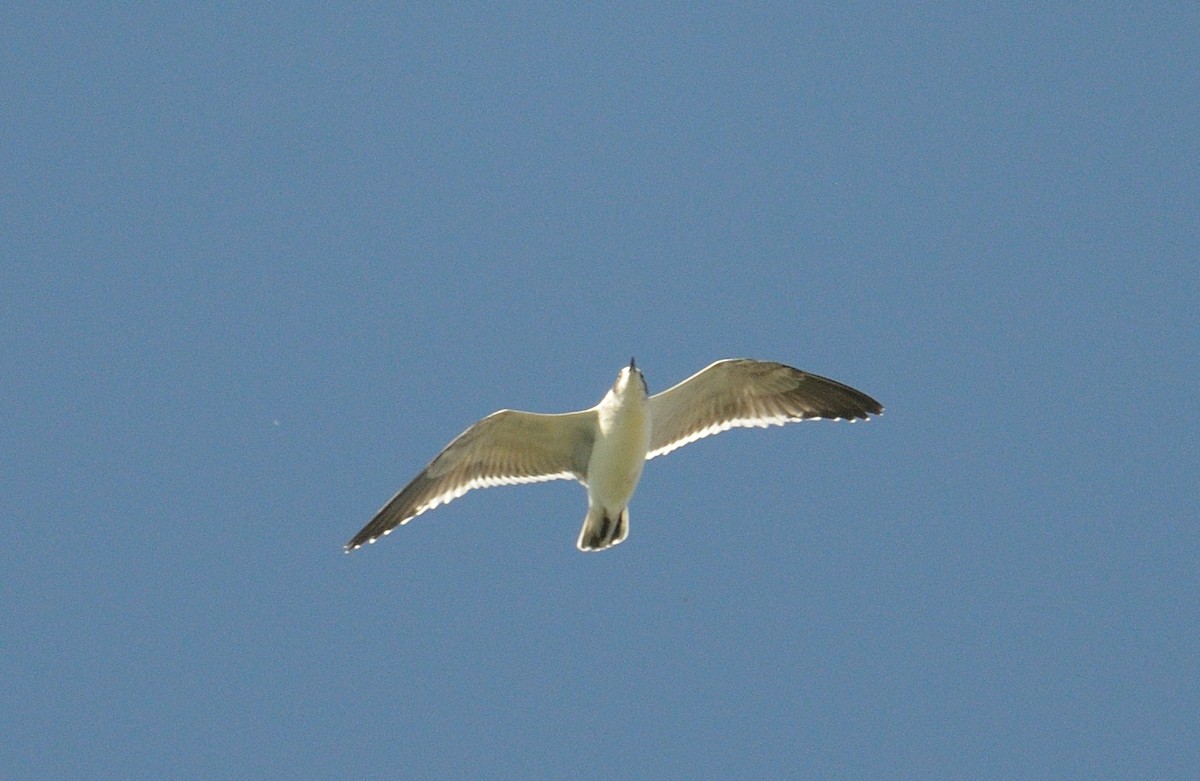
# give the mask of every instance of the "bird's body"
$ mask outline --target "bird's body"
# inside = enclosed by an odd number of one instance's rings
[[[411,518],[476,488],[504,484],[572,478],[586,485],[589,508],[577,544],[580,550],[602,550],[625,540],[629,530],[628,503],[639,481],[646,461],[690,442],[733,427],[762,427],[809,419],[866,419],[884,409],[876,400],[848,386],[777,363],[740,359],[721,360],[664,392],[649,397],[644,377],[633,361],[619,372],[615,383],[598,405],[585,411],[553,415],[501,410],[477,422],[452,442],[346,545],[347,552],[377,540]]]
[[[647,390],[640,373],[632,366],[622,370],[615,384],[596,408],[596,435],[587,468],[588,512],[576,546],[583,550],[599,550],[623,541],[628,533],[628,503],[642,474],[651,439],[651,423]]]

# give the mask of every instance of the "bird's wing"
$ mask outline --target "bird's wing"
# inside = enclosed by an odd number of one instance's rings
[[[716,362],[675,386],[650,398],[652,433],[648,458],[659,456],[699,439],[735,427],[763,427],[810,419],[864,419],[883,411],[883,406],[867,395],[846,385],[778,363],[743,359],[728,359]]]
[[[499,485],[573,478],[584,480],[594,435],[596,412],[592,410],[561,414],[538,414],[512,410],[500,410],[478,421],[455,439],[418,475],[389,501],[345,546],[347,552],[372,542],[419,514],[461,496],[472,489]]]

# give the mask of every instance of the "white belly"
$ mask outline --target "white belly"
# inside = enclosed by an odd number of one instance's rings
[[[596,439],[589,462],[587,480],[589,503],[617,511],[626,507],[642,474],[650,442],[650,421],[646,405],[638,404],[606,411],[607,415],[602,413]]]

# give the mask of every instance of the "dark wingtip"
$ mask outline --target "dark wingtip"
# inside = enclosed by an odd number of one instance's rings
[[[808,385],[806,392],[812,394],[811,399],[815,402],[821,417],[849,420],[868,420],[873,415],[881,415],[884,410],[883,405],[872,397],[853,387],[829,378],[794,369],[800,377],[800,387],[805,387],[804,380],[814,381],[815,385]]]
[[[368,532],[369,525],[363,529],[344,545],[344,552],[348,554],[366,545],[374,543],[379,536]]]
[[[846,417],[853,420],[869,420],[872,415],[878,416],[883,414],[884,409],[883,405],[871,397],[858,391],[859,396],[855,399],[859,404],[854,410],[846,413]]]

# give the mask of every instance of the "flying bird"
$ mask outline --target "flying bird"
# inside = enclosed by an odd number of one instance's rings
[[[575,478],[587,488],[588,509],[576,546],[582,551],[601,551],[625,540],[629,532],[628,505],[647,461],[702,438],[736,427],[763,427],[814,419],[864,420],[884,410],[872,397],[844,384],[778,363],[744,359],[719,360],[675,386],[652,396],[634,360],[620,370],[612,387],[597,405],[587,410],[558,414],[543,414],[501,409],[474,424],[457,437],[379,511],[345,546],[346,553],[373,542],[415,517],[479,487]]]

